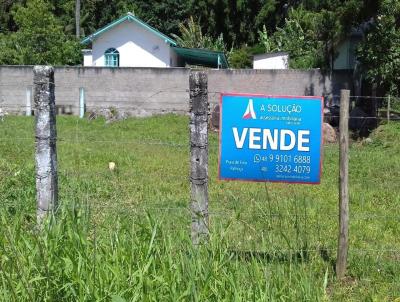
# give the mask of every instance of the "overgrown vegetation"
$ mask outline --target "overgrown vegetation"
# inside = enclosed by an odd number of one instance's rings
[[[40,64],[71,65],[77,64],[81,61],[81,57],[79,41],[70,36],[66,35],[62,27],[60,20],[53,15],[49,4],[43,1],[27,1],[26,7],[18,4],[13,6],[12,17],[19,31],[0,34],[0,64],[25,64],[29,65]]]
[[[9,301],[278,301],[394,301],[400,297],[400,249],[398,224],[400,195],[398,184],[400,177],[400,124],[395,122],[382,126],[371,136],[372,142],[354,142],[351,147],[350,162],[350,245],[348,279],[339,283],[334,276],[337,234],[337,211],[338,145],[324,146],[323,182],[319,186],[230,182],[217,181],[218,136],[212,133],[210,139],[210,180],[211,241],[209,245],[194,250],[190,244],[189,184],[188,117],[167,115],[142,119],[134,119],[108,124],[102,119],[90,121],[69,117],[58,117],[58,149],[61,210],[43,233],[38,234],[35,217],[34,118],[8,116],[0,125],[0,270],[0,301]],[[107,169],[110,161],[117,163],[113,173]]]
[[[389,93],[397,96],[400,92],[400,2],[395,0],[385,0],[382,4],[377,17],[369,33],[359,49],[359,56],[367,78],[372,82],[382,87]]]
[[[223,38],[222,34],[215,40],[210,36],[203,34],[202,29],[199,23],[194,20],[192,16],[186,22],[179,25],[180,35],[172,34],[173,38],[175,39],[179,46],[189,48],[196,48],[207,49],[217,51],[226,51],[226,47]]]
[[[383,91],[395,94],[399,91],[399,23],[400,13],[397,0],[309,0],[305,1],[287,0],[266,1],[258,0],[247,1],[239,0],[178,0],[151,1],[143,0],[120,0],[116,1],[96,0],[20,0],[16,1],[0,0],[0,64],[47,64],[76,65],[82,61],[79,40],[75,36],[75,3],[81,1],[80,24],[80,39],[130,11],[165,34],[176,37],[181,46],[210,48],[216,50],[227,50],[230,65],[235,68],[251,68],[251,57],[256,54],[269,51],[284,51],[289,53],[291,68],[320,68],[329,72],[337,55],[340,44],[354,32],[362,33],[364,39],[357,58],[363,64],[359,67],[370,82],[377,83]]]

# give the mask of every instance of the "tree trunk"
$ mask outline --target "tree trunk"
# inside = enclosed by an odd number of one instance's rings
[[[80,10],[81,2],[80,0],[76,0],[75,13],[76,29],[76,36],[79,40],[80,36]]]

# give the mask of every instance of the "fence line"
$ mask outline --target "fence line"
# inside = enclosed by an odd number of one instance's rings
[[[66,209],[75,209],[88,206],[92,208],[99,209],[116,210],[116,212],[127,213],[127,211],[132,212],[140,211],[141,212],[151,211],[158,212],[179,212],[179,211],[191,213],[190,207],[162,207],[148,206],[144,207],[138,206],[127,206],[121,207],[121,205],[109,205],[86,202],[83,206],[81,204],[63,205]],[[326,218],[330,218],[335,220],[339,217],[337,213],[320,213],[313,215],[309,214],[305,215],[301,214],[275,214],[267,213],[263,214],[257,213],[251,213],[251,217],[263,218],[280,219],[291,218],[289,219],[304,218],[317,220],[321,217]],[[379,215],[364,213],[356,213],[350,215],[351,220],[363,221],[364,220],[376,220],[383,219],[396,221],[400,220],[400,215]],[[238,211],[219,211],[209,210],[208,214],[211,216],[227,217],[238,216],[243,220],[243,215],[238,214]],[[0,208],[8,207],[10,204],[1,203]],[[180,202],[187,201],[182,199]],[[184,181],[188,181],[188,179],[184,179]]]
[[[235,210],[229,211],[214,211],[208,209],[208,167],[205,163],[208,158],[208,149],[218,149],[217,145],[209,145],[207,129],[209,106],[207,99],[208,94],[221,92],[207,91],[206,77],[201,73],[191,74],[191,75],[190,89],[179,91],[189,93],[191,101],[187,104],[190,109],[192,136],[187,142],[175,142],[156,140],[130,139],[124,140],[99,139],[98,135],[92,139],[83,136],[84,132],[80,127],[79,120],[77,120],[75,130],[71,132],[71,137],[65,138],[59,136],[58,141],[55,137],[52,141],[59,143],[87,144],[127,144],[157,146],[163,146],[186,149],[191,156],[191,174],[185,177],[181,176],[185,171],[178,175],[168,176],[168,173],[161,175],[167,180],[186,181],[191,187],[191,199],[189,207],[164,207],[150,206],[144,207],[136,206],[96,204],[89,201],[88,205],[98,209],[114,209],[122,213],[128,211],[137,212],[141,211],[184,212],[192,217],[192,238],[194,244],[198,244],[205,238],[209,236],[209,216],[233,217],[239,215]],[[283,214],[277,213],[263,213],[255,211],[249,214],[251,218],[245,217],[236,217],[239,222],[256,217],[271,219],[288,219],[304,218],[312,221],[322,218],[338,219],[338,214],[323,212],[305,215],[287,213]],[[400,215],[388,215],[370,214],[366,211],[360,211],[350,214],[351,220],[378,220],[382,219],[396,221],[400,219]],[[105,166],[105,172],[69,171],[58,171],[58,177],[73,177],[108,176],[113,175]],[[400,250],[383,247],[379,249],[357,249],[361,252],[385,252],[400,253]],[[369,119],[398,121],[400,117],[391,117],[387,115],[386,119],[375,116],[355,117],[349,117],[349,119]],[[161,109],[149,108],[143,108],[135,106],[115,106],[115,109],[132,109],[139,110],[158,111]],[[34,140],[34,137],[14,137],[9,139],[0,138],[0,142]],[[109,111],[110,107],[100,107],[89,106],[86,102],[85,106],[69,106],[73,108],[102,109]],[[118,178],[125,177],[140,176],[139,173],[129,173],[123,172],[119,174],[114,174]],[[393,105],[394,100],[389,97],[375,97],[349,96],[349,98],[370,98],[381,99],[388,98]],[[19,172],[4,173],[0,170],[0,175],[17,177]],[[61,185],[62,190],[67,190],[75,185]],[[77,150],[73,149],[78,162],[81,156]],[[41,180],[52,174],[42,175],[35,173]],[[91,201],[95,198],[96,192],[86,197]],[[8,127],[7,122],[0,123],[0,128]],[[324,250],[335,252],[336,248],[324,248]],[[339,118],[339,115],[329,115],[330,118]],[[50,192],[55,193],[57,189],[49,189]],[[117,199],[119,195],[115,193],[112,197]],[[351,248],[350,252],[358,252],[356,249]],[[280,249],[275,252],[285,252],[285,249]],[[306,249],[303,251],[315,251],[315,249]],[[0,103],[0,108],[8,108]],[[196,101],[199,108],[193,107]],[[178,201],[188,203],[186,199]],[[19,108],[26,109],[22,104]],[[235,190],[229,190],[234,195]],[[253,204],[253,211],[257,209]],[[274,211],[281,211],[280,207]],[[163,201],[161,197],[157,202]],[[321,227],[318,223],[316,228]],[[79,188],[76,190],[87,190]],[[49,86],[53,82],[49,81]],[[314,237],[322,236],[319,234]],[[186,113],[188,111],[180,110]],[[9,128],[15,130],[15,127]]]

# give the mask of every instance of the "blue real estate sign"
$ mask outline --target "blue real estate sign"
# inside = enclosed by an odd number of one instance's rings
[[[220,140],[219,173],[220,179],[233,180],[264,181],[317,184],[320,182],[321,166],[322,132],[322,117],[323,101],[321,97],[290,96],[273,96],[230,94],[222,94],[220,104]]]

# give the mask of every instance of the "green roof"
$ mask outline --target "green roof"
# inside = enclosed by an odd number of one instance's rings
[[[198,65],[207,67],[222,68],[227,69],[229,65],[226,57],[223,51],[215,51],[204,49],[191,48],[173,47],[173,48],[180,58],[181,57],[187,64],[194,65]]]
[[[167,43],[172,44],[170,45],[176,46],[177,44],[174,40],[163,34],[143,21],[138,18],[131,13],[126,13],[128,14],[115,21],[98,30],[94,33],[88,36],[81,40],[82,45],[83,44],[87,44],[91,42],[95,39],[100,35],[114,27],[119,24],[126,21],[133,22],[135,22],[141,26],[148,30],[162,39]]]

